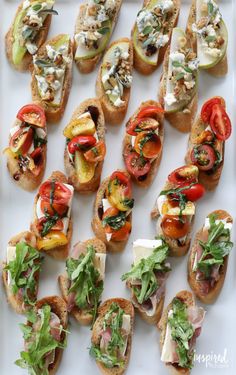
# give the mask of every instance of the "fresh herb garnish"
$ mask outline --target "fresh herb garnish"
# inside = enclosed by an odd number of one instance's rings
[[[152,141],[153,137],[155,136],[155,132],[153,131],[149,131],[151,132],[148,132],[146,136],[142,138],[139,144],[140,151],[140,155],[141,157],[145,156],[143,154],[143,149],[146,143],[150,141]]]
[[[102,220],[102,224],[104,228],[107,225],[109,225],[112,229],[117,230],[118,230],[124,226],[126,222],[126,216],[124,212],[118,212],[120,213],[114,216],[110,216],[106,217]]]
[[[153,31],[153,27],[151,25],[147,25],[143,30],[142,33],[143,35],[147,35],[151,33]]]
[[[104,35],[110,32],[110,28],[106,26],[100,28],[96,31],[102,35]]]
[[[42,145],[47,144],[47,140],[42,138],[38,136],[36,131],[34,131],[33,139],[34,147],[35,149],[42,146]]]
[[[172,64],[175,68],[177,68],[181,67],[183,69],[188,73],[193,73],[193,70],[183,64],[178,61],[173,61]]]
[[[43,68],[47,67],[51,67],[53,66],[51,61],[50,61],[43,59],[35,59],[34,62],[34,64],[38,66],[39,67]]]
[[[46,221],[42,223],[43,228],[41,232],[41,236],[43,237],[47,235],[55,224],[56,224],[59,218],[59,216],[56,212],[53,216],[50,216],[46,211],[45,214]]]
[[[133,199],[125,198],[122,202],[124,205],[125,206],[131,209],[133,208],[134,204],[134,199],[132,198]]]
[[[172,201],[176,201],[179,202],[179,206],[180,210],[179,216],[181,219],[183,211],[186,207],[187,199],[186,195],[182,192],[185,190],[187,190],[197,183],[194,183],[196,182],[192,183],[188,186],[166,190],[161,191],[160,196],[164,195],[169,196]]]

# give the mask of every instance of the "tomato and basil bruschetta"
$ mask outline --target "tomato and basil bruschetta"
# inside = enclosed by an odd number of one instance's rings
[[[225,211],[221,210],[216,210],[207,216],[204,226],[197,233],[189,256],[188,265],[188,281],[196,297],[204,303],[213,303],[220,293],[223,286],[227,270],[229,252],[233,249],[233,244],[231,241],[231,232],[233,221],[232,217]]]
[[[66,273],[59,276],[58,281],[63,298],[66,302],[68,311],[80,324],[89,325],[93,323],[96,319],[98,306],[99,306],[103,289],[105,274],[106,252],[106,245],[100,240],[96,238],[83,242],[79,242],[74,246],[71,254],[66,263]]]
[[[6,55],[9,61],[14,68],[20,71],[24,71],[28,70],[30,65],[32,62],[32,57],[38,50],[45,41],[50,27],[52,15],[59,13],[53,9],[55,0],[25,0],[20,3],[13,22],[5,38],[5,45]]]
[[[150,324],[157,324],[161,316],[164,304],[165,294],[165,286],[168,275],[171,270],[170,265],[167,261],[169,250],[168,246],[163,239],[150,240],[144,239],[138,239],[133,242],[133,253],[134,261],[131,270],[122,276],[122,281],[126,281],[127,287],[131,290],[132,298],[132,302],[134,306],[139,313],[143,320]]]
[[[97,320],[96,320],[92,330],[92,336],[91,341],[92,345],[90,349],[90,355],[95,358],[98,367],[102,374],[107,375],[111,375],[115,374],[120,375],[124,374],[128,366],[131,352],[131,348],[134,325],[134,309],[131,302],[122,298],[114,298],[106,301],[99,307]]]
[[[38,287],[40,271],[42,263],[42,255],[38,252],[36,244],[36,238],[34,234],[30,232],[22,232],[15,236],[8,242],[7,249],[6,262],[3,263],[3,267],[2,276],[8,302],[15,311],[20,314],[24,313],[29,309],[30,309],[37,299]]]
[[[57,371],[61,361],[63,350],[66,346],[67,327],[68,319],[66,305],[63,299],[57,296],[50,296],[37,301],[35,307],[28,313],[26,324],[22,324],[21,327],[24,339],[24,349],[20,354],[20,358],[14,363],[18,366],[28,370],[29,374],[40,375],[44,374],[50,375],[54,375]]]
[[[194,298],[191,292],[185,290],[178,293],[165,310],[158,325],[158,327],[161,332],[160,339],[161,361],[164,362],[170,373],[174,375],[189,375],[194,365],[194,356],[196,341],[200,334],[205,316],[205,311],[202,307],[198,307],[195,303]]]
[[[164,124],[163,122],[164,118],[163,114],[164,112],[161,106],[155,101],[150,100],[141,104],[139,108],[129,120],[126,125],[126,134],[123,143],[123,157],[127,171],[129,172],[132,178],[139,186],[148,187],[152,182],[155,177],[161,161],[164,136]]]
[[[122,4],[122,0],[87,0],[82,4],[80,5],[80,9],[75,28],[74,41],[74,59],[77,66],[82,73],[89,73],[94,70],[104,51],[108,44],[119,16],[119,12]]]
[[[63,116],[70,92],[72,80],[72,68],[73,58],[72,43],[68,34],[61,34],[60,34],[44,43],[33,57],[32,72],[31,91],[33,100],[41,103],[45,110],[46,116],[48,121],[54,123],[59,121]]]
[[[57,259],[66,259],[68,256],[71,238],[72,236],[72,229],[71,210],[74,188],[68,182],[64,174],[56,170],[40,187],[39,191],[35,198],[34,205],[34,211],[33,220],[31,224],[31,230],[35,233],[37,240],[37,247],[39,251],[44,251],[49,255]]]
[[[226,75],[228,71],[227,53],[228,37],[227,28],[216,0],[193,0],[190,12],[186,32],[196,52],[197,50],[197,55],[199,62],[199,68],[206,70],[209,74],[220,77]]]
[[[163,65],[163,70],[160,83],[159,96],[159,100],[165,111],[165,115],[170,124],[178,130],[182,132],[189,132],[197,110],[198,97],[197,92],[198,58],[195,52],[190,47],[189,42],[183,30],[179,28],[174,28],[172,34],[171,43],[166,52]]]
[[[101,102],[106,121],[111,124],[118,124],[122,122],[126,114],[129,102],[132,79],[133,55],[133,48],[129,38],[122,38],[112,43],[108,48],[104,56],[98,75],[96,86],[96,92]]]
[[[106,152],[105,135],[105,126],[104,117],[101,105],[98,99],[88,99],[83,102],[75,111],[69,123],[64,130],[64,135],[66,138],[66,144],[64,158],[65,169],[68,176],[69,183],[72,184],[77,191],[83,193],[90,193],[98,189],[104,160]]]
[[[134,49],[134,67],[141,73],[147,75],[152,73],[163,61],[165,53],[170,41],[172,30],[177,24],[180,10],[180,0],[144,0],[143,7],[138,13],[135,24],[132,31],[132,41]]]
[[[181,167],[175,170],[169,175],[163,191],[159,195],[151,215],[153,219],[158,217],[157,232],[164,238],[170,249],[170,255],[179,257],[185,255],[190,247],[192,226],[195,213],[195,202],[201,198],[204,195],[205,191],[204,187],[198,182],[198,168],[193,165]]]
[[[22,107],[17,114],[15,123],[10,130],[9,146],[3,151],[7,158],[7,166],[11,176],[18,186],[28,191],[34,190],[41,182],[45,171],[47,147],[47,138],[46,119],[44,110],[39,106],[35,104],[30,104]]]
[[[231,136],[231,122],[226,112],[225,103],[224,99],[220,97],[214,97],[205,102],[202,108],[200,115],[195,120],[192,127],[189,140],[187,153],[185,158],[186,164],[193,164],[197,166],[199,170],[199,181],[204,185],[207,190],[213,190],[217,185],[220,179],[224,163],[225,141]]]
[[[132,197],[132,190],[130,176],[126,171],[117,170],[110,176],[103,181],[98,191],[94,204],[94,212],[92,222],[92,228],[96,237],[103,241],[106,244],[108,251],[115,252],[122,251],[125,246],[130,234],[132,227],[132,209],[134,204],[134,200]]]

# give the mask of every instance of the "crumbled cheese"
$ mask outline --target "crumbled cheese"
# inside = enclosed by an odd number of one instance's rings
[[[165,46],[168,42],[169,40],[169,36],[165,34],[166,35],[160,34],[157,39],[156,42],[156,44],[155,44],[157,48]]]
[[[28,41],[27,41],[25,45],[27,49],[28,52],[32,55],[36,53],[38,49],[37,45]]]
[[[119,107],[121,106],[126,102],[122,100],[118,97],[114,103],[114,106]]]
[[[161,0],[157,5],[157,7],[161,9],[163,14],[168,12],[172,10],[174,6],[173,0]]]
[[[170,57],[169,57],[172,62],[176,61],[182,63],[183,63],[185,59],[185,55],[182,53],[178,52],[174,52],[170,54]]]
[[[45,77],[39,75],[35,75],[35,77],[38,83],[40,89],[43,94],[45,95],[49,86],[45,78]]]
[[[164,100],[166,105],[169,106],[170,106],[177,102],[177,100],[174,95],[173,93],[169,93],[165,95]]]
[[[200,60],[197,59],[189,61],[188,66],[192,71],[193,69],[193,71],[198,69],[199,61]]]

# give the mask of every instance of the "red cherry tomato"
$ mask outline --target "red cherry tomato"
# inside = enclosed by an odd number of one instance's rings
[[[136,136],[135,143],[134,147],[136,152],[143,155],[146,158],[151,159],[157,157],[161,150],[162,146],[160,138],[157,134],[148,132],[141,132]]]
[[[66,213],[66,212],[68,209],[69,208],[65,205],[58,204],[53,202],[52,205],[49,201],[43,200],[41,200],[41,204],[40,206],[43,213],[47,213],[48,215],[53,216],[54,216],[56,212],[58,214],[61,216]]]
[[[189,187],[184,190],[181,191],[181,193],[185,195],[187,199],[188,200],[194,202],[202,198],[205,193],[205,189],[202,184],[197,183]],[[188,184],[187,184],[188,186],[190,185]]]
[[[160,107],[155,105],[151,105],[146,107],[145,107],[142,109],[140,111],[137,116],[139,118],[150,117],[158,113],[164,113],[164,112],[163,108]]]
[[[182,216],[180,220],[179,216],[169,215],[165,215],[162,220],[161,225],[164,235],[172,239],[176,239],[176,240],[183,237],[187,235],[190,229],[190,225],[186,217]]]
[[[37,224],[37,228],[39,232],[43,232],[42,231],[44,227],[44,225],[47,221],[48,220],[44,217],[43,217],[39,219]],[[63,221],[59,219],[56,223],[51,229],[52,230],[58,231],[62,231],[64,226],[63,225]]]
[[[212,130],[216,136],[219,140],[224,141],[228,139],[230,137],[232,129],[231,122],[225,110],[221,105],[215,104],[212,108],[212,113],[210,119],[210,125]]]
[[[104,160],[106,153],[106,146],[104,141],[99,141],[89,150],[84,153],[84,156],[87,161],[93,163],[99,162]]]
[[[74,153],[79,150],[81,151],[85,150],[89,147],[93,147],[96,143],[97,141],[95,137],[90,135],[86,136],[77,136],[72,139],[68,144],[68,149],[71,154],[75,154]]]
[[[200,118],[201,116],[202,121],[209,124],[210,119],[212,112],[212,107],[216,104],[220,105],[224,107],[225,105],[224,100],[220,97],[213,97],[215,98],[210,99],[204,103],[203,107],[202,105],[201,113]]]
[[[189,165],[191,166],[185,166],[175,169],[168,177],[169,182],[179,185],[185,184],[187,181],[190,185],[190,183],[198,181],[197,180],[197,173],[196,168],[197,167]]]
[[[31,157],[34,161],[35,165],[40,165],[42,162],[42,149],[41,147],[37,147],[30,155]]]
[[[140,177],[144,176],[150,171],[151,167],[151,162],[147,159],[139,157],[141,156],[135,152],[132,152],[126,155],[125,158],[125,164],[128,172],[132,175],[137,179]]]
[[[208,171],[212,169],[215,163],[216,159],[216,155],[214,149],[209,145],[203,144],[205,145],[195,146],[193,149],[191,153],[191,157],[192,163],[196,165],[199,169],[200,170],[204,171]]]
[[[69,188],[64,184],[57,181],[46,181],[40,186],[39,193],[40,197],[44,200],[51,203],[51,201],[55,204],[63,205],[67,206],[72,194]]]
[[[30,128],[26,131],[26,129],[25,128],[21,128],[11,137],[10,142],[10,148],[11,148],[13,152],[19,152],[23,155],[26,155],[33,141],[33,130],[34,129]]]
[[[39,106],[35,104],[30,104],[22,107],[17,114],[17,116],[16,116],[20,121],[25,122],[29,124],[34,125],[41,128],[45,127],[46,123],[46,118],[44,110]]]

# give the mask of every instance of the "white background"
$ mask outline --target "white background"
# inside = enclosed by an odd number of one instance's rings
[[[1,62],[0,81],[1,97],[0,104],[1,124],[0,147],[1,153],[0,188],[1,206],[0,215],[0,241],[1,261],[5,258],[7,242],[14,235],[29,228],[32,212],[34,193],[25,192],[14,185],[7,172],[5,159],[2,155],[3,148],[7,146],[9,129],[19,108],[31,101],[30,82],[30,75],[16,72],[9,67],[4,54],[4,36],[14,16],[18,0],[0,0],[1,50]],[[120,279],[121,275],[128,270],[132,261],[132,240],[139,238],[155,238],[155,224],[150,219],[150,212],[169,172],[183,164],[188,136],[178,132],[165,123],[165,140],[163,158],[158,174],[151,188],[144,190],[134,187],[135,206],[133,214],[133,230],[124,252],[117,255],[108,254],[103,299],[114,297],[129,297],[129,293]],[[205,363],[197,363],[192,373],[196,375],[233,375],[236,371],[236,348],[235,344],[236,322],[236,300],[235,296],[236,278],[234,249],[231,255],[225,285],[219,298],[213,306],[206,307],[207,313],[202,332],[197,344],[197,353],[223,355],[226,348],[227,367],[212,368],[214,361],[207,368]],[[226,100],[228,111],[231,116],[233,128],[235,123],[235,106],[234,77],[236,63],[235,54],[235,29],[236,15],[233,6],[234,0],[220,0],[221,9],[229,31],[229,72],[226,78],[216,79],[201,71],[199,86],[199,108],[206,99],[214,95],[222,95]],[[64,117],[59,124],[48,126],[48,160],[45,178],[57,169],[64,171],[63,158],[64,138],[61,132],[70,119],[72,112],[81,101],[95,95],[95,82],[97,71],[89,75],[81,75],[74,66],[73,85]],[[167,370],[161,362],[158,343],[159,334],[156,328],[145,324],[137,315],[131,357],[127,374],[140,375],[147,373],[151,375],[166,374]],[[219,186],[215,192],[209,193],[198,203],[194,229],[194,233],[201,227],[207,214],[216,209],[226,209],[235,217],[235,131],[226,146],[225,165]],[[0,333],[0,374],[5,375],[18,375],[27,373],[14,365],[14,361],[19,357],[19,353],[23,348],[22,334],[17,324],[24,321],[24,317],[18,316],[7,306],[1,284]],[[79,325],[71,318],[70,334],[68,338],[68,346],[64,353],[58,375],[90,375],[99,373],[94,360],[89,357],[88,348],[90,344],[90,329]],[[74,225],[73,244],[79,240],[83,241],[93,236],[90,225],[94,195],[84,196],[76,194],[72,210]],[[126,119],[131,115],[143,100],[156,99],[161,68],[148,77],[141,76],[135,72],[129,107]],[[125,131],[124,123],[119,126],[107,126],[107,154],[102,176],[104,178],[117,168],[123,167],[121,152],[122,139]],[[62,31],[72,35],[80,1],[74,0],[57,0],[56,8],[60,15],[53,18],[49,36],[53,36]],[[45,258],[39,289],[39,297],[58,293],[57,277],[64,268],[63,262],[58,262],[49,258]],[[166,306],[178,291],[188,287],[186,276],[187,257],[179,259],[171,259],[173,270],[167,282]],[[124,0],[117,26],[111,40],[129,35],[137,13],[143,1]],[[183,0],[179,24],[185,29],[190,0]],[[235,241],[235,230],[233,234]]]

